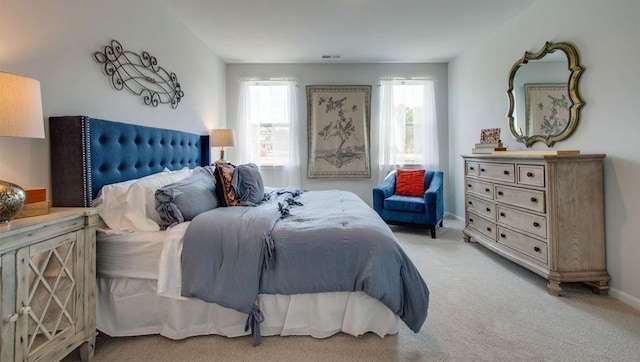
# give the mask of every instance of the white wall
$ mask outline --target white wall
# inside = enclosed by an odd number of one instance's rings
[[[441,168],[448,168],[447,128],[448,116],[447,101],[448,91],[447,64],[228,64],[226,76],[227,82],[227,125],[236,129],[239,88],[239,80],[246,78],[257,78],[265,80],[271,78],[295,78],[298,83],[298,103],[299,113],[298,120],[301,125],[299,130],[301,169],[302,188],[312,190],[341,189],[351,191],[370,204],[372,200],[372,188],[378,184],[377,158],[378,146],[377,138],[385,136],[378,135],[378,124],[379,80],[386,77],[425,78],[435,79],[436,103],[440,143],[440,160]],[[307,136],[307,114],[306,85],[372,85],[371,114],[371,132],[370,137],[372,178],[339,179],[306,179],[308,147]],[[229,148],[227,159],[233,160],[234,150]],[[445,208],[448,209],[450,203],[445,200]],[[449,191],[445,188],[447,195]]]
[[[640,177],[640,126],[638,122],[638,103],[640,99],[640,48],[638,44],[640,29],[640,2],[636,0],[601,1],[597,0],[539,0],[494,35],[465,52],[449,64],[450,87],[449,110],[451,169],[455,170],[450,179],[450,187],[455,188],[455,204],[452,210],[460,217],[464,216],[462,154],[469,154],[482,128],[501,127],[503,131],[509,132],[505,116],[507,109],[506,95],[507,77],[513,63],[527,51],[539,51],[546,41],[566,41],[575,45],[585,70],[580,80],[579,88],[586,105],[582,108],[578,127],[570,138],[557,144],[554,149],[579,149],[583,153],[606,153],[605,166],[605,208],[607,268],[612,278],[610,295],[640,309],[640,194],[637,188],[637,181]],[[524,149],[523,144],[518,143],[508,134],[502,138],[509,149]],[[545,149],[547,145],[536,143],[533,148]]]
[[[42,1],[2,0],[0,4],[0,70],[40,80],[46,128],[49,116],[81,115],[206,134],[207,130],[224,124],[225,111],[224,90],[225,64],[209,49],[160,5],[152,0],[115,0],[105,1],[59,0]],[[184,92],[184,97],[175,110],[166,104],[160,104],[155,108],[145,105],[139,97],[125,90],[117,91],[110,84],[99,63],[94,60],[92,54],[103,49],[113,39],[119,40],[124,49],[139,53],[146,51],[156,57],[160,66],[176,74]],[[0,179],[13,182],[25,187],[50,187],[49,143],[47,139],[35,140],[16,138],[0,138]]]

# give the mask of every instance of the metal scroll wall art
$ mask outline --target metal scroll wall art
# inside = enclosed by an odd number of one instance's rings
[[[104,71],[110,78],[112,85],[118,90],[127,89],[131,92],[142,97],[145,104],[155,107],[160,103],[170,104],[175,110],[184,94],[174,72],[169,73],[164,68],[157,65],[157,59],[144,50],[141,55],[130,51],[125,51],[117,40],[112,40],[111,44],[104,47],[102,52],[98,51],[93,54],[95,60],[104,65]]]

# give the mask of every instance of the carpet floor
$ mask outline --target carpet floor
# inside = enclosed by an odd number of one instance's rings
[[[395,226],[391,226],[403,247],[420,271],[430,290],[429,314],[421,332],[414,333],[401,323],[399,333],[381,338],[371,333],[357,337],[340,333],[325,339],[302,336],[286,337],[264,337],[260,347],[251,347],[251,337],[228,338],[217,336],[194,337],[181,340],[171,340],[157,335],[123,338],[113,338],[99,334],[96,345],[94,362],[111,361],[640,361],[640,312],[611,297],[594,295],[587,286],[579,283],[562,284],[563,296],[555,297],[547,293],[545,280],[533,273],[492,253],[477,243],[462,242],[462,221],[446,217],[443,228],[437,228],[437,239],[431,239],[425,230]],[[64,361],[78,361],[78,355],[75,351]]]

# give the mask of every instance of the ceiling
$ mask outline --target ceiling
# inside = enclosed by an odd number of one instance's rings
[[[162,0],[170,12],[219,56],[225,63],[309,63],[342,62],[346,63],[393,62],[447,62],[465,49],[494,32],[537,0]],[[332,59],[323,59],[324,54]]]

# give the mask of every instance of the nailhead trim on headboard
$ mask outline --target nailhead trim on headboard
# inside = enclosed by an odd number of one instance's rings
[[[92,198],[91,197],[91,150],[86,146],[89,144],[90,136],[90,132],[89,121],[88,117],[82,117],[82,133],[85,137],[82,137],[83,163],[83,191],[85,199],[85,206],[91,205]]]

